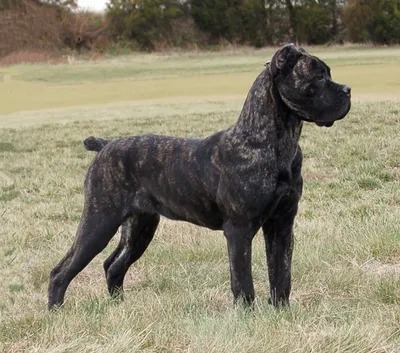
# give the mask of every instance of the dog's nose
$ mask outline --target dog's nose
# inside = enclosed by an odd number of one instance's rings
[[[348,96],[350,96],[351,92],[351,87],[345,85],[344,87],[343,85],[343,92]]]

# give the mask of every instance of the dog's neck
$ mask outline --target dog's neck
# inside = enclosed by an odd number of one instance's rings
[[[272,134],[279,140],[288,138],[292,141],[298,141],[301,132],[302,124],[302,120],[291,112],[281,98],[277,89],[273,81],[272,74],[269,68],[269,63],[266,68],[257,78],[253,84],[249,92],[237,122],[233,128],[243,136],[255,143],[261,143],[271,141]]]

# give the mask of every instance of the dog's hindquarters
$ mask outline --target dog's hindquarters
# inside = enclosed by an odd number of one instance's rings
[[[122,225],[121,236],[119,244],[112,254],[108,257],[104,263],[104,267],[109,293],[113,296],[122,294],[124,277],[130,266],[142,256],[153,238],[155,232],[161,217],[157,214],[142,213],[136,212],[126,220]]]
[[[71,247],[65,256],[51,272],[48,293],[49,297],[48,306],[49,309],[62,305],[64,300],[64,296],[68,286],[75,276],[85,268],[95,256],[101,252],[106,246],[115,233],[122,222],[121,216],[115,212],[111,213],[101,210],[94,212],[86,207],[83,212],[73,245]]]
[[[85,182],[85,198],[84,207],[73,245],[64,257],[51,272],[48,293],[49,297],[48,306],[49,309],[63,304],[64,296],[68,286],[78,273],[82,271],[91,261],[94,257],[102,251],[117,231],[119,227],[129,215],[129,209],[122,200],[126,199],[125,195],[121,193],[110,193],[110,187],[112,187],[112,175],[108,170],[100,168],[99,160],[95,159],[88,171]]]

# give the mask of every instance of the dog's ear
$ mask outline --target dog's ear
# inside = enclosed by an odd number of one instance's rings
[[[293,68],[296,63],[298,59],[302,54],[295,46],[292,42],[291,44],[286,45],[276,52],[272,59],[270,64],[271,66],[271,71],[274,78],[277,75],[281,72],[284,72]]]

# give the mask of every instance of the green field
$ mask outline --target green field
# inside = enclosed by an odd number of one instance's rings
[[[154,55],[135,55],[94,62],[75,61],[71,64],[27,64],[0,68],[0,352],[265,352],[400,352],[400,48],[316,48],[309,49],[330,65],[334,79],[352,86],[353,106],[348,116],[328,129],[305,123],[301,140],[304,153],[304,192],[296,224],[291,308],[275,310],[267,304],[268,291],[263,240],[259,234],[254,240],[253,271],[257,298],[254,312],[232,306],[226,245],[223,234],[185,223],[162,220],[155,237],[147,252],[128,272],[125,283],[126,299],[121,304],[108,298],[102,263],[117,244],[118,237],[70,284],[65,306],[57,312],[48,313],[46,307],[49,272],[71,246],[82,208],[83,177],[94,154],[84,151],[82,140],[90,135],[113,137],[145,133],[155,133],[194,137],[204,137],[235,122],[250,85],[274,50]]]

